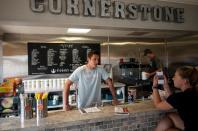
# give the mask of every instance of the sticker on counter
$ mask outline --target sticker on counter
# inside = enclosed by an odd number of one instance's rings
[[[129,115],[129,112],[127,107],[115,107],[114,111],[116,114],[117,115]]]

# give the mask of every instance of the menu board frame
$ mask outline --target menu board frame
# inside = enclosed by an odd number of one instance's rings
[[[96,51],[100,54],[101,49],[100,47],[100,43],[40,43],[30,42],[27,44],[28,58],[28,75],[33,75],[54,74],[62,74],[71,73],[78,67],[87,63],[87,54],[92,50]],[[100,64],[100,59],[99,62]]]

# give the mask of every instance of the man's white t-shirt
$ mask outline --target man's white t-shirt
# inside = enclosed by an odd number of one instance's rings
[[[71,77],[67,78],[73,82],[73,83],[77,83],[78,89],[77,104],[78,108],[83,108],[91,106],[95,104],[97,104],[101,103],[101,82],[102,80],[106,80],[109,78],[108,74],[103,68],[97,67],[94,69],[90,69],[85,66],[87,65],[84,65],[79,67],[69,76]]]

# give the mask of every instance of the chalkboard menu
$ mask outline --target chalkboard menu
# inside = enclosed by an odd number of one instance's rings
[[[98,51],[100,54],[100,44],[96,43],[82,43],[84,44],[78,43],[28,43],[28,74],[31,75],[51,74],[56,74],[71,73],[78,67],[86,63],[87,61],[87,54],[92,50]]]

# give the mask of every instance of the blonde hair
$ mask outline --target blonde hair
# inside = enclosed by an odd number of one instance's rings
[[[178,67],[180,68],[176,68],[178,69],[176,70],[182,78],[187,79],[192,87],[195,87],[197,85],[198,79],[198,72],[196,68],[194,67]]]

